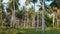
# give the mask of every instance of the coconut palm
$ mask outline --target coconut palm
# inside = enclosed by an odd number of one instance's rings
[[[34,28],[35,24],[35,2],[36,4],[37,0],[31,0],[34,4],[34,11],[32,19],[32,28]]]
[[[27,27],[29,23],[29,12],[27,8],[26,7],[27,15]],[[26,3],[25,3],[27,7],[30,3],[30,0],[26,0]]]
[[[57,9],[60,9],[60,3],[59,2],[60,0],[55,0],[51,4],[50,6],[54,8],[56,7]],[[53,17],[53,27],[54,27],[55,17]],[[57,27],[58,27],[58,24],[59,24],[57,19]],[[53,13],[54,13],[54,12]],[[54,14],[55,15],[55,14]]]
[[[17,1],[15,0],[10,0],[9,2],[9,6],[8,4],[10,10],[12,11],[11,20],[11,26],[14,26],[16,22],[14,21],[16,20],[15,17],[15,12],[18,8],[18,2],[17,4],[18,0]]]
[[[42,0],[42,33],[44,34],[45,28],[44,17],[44,0]]]

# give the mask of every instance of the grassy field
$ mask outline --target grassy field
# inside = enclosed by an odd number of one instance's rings
[[[40,27],[38,32],[37,33],[34,27],[34,29],[30,28],[20,28],[22,27],[16,28],[12,28],[2,27],[4,28],[0,27],[0,34],[42,34]],[[60,34],[60,28],[55,28],[54,30],[51,28],[46,28],[45,34]]]

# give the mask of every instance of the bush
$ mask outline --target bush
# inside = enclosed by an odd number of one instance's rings
[[[52,26],[53,21],[51,20],[54,18],[49,18],[46,14],[45,16],[45,23],[47,27],[48,27]]]

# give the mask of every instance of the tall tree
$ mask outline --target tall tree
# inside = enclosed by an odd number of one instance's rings
[[[18,8],[18,3],[17,5],[18,0],[17,1],[15,0],[10,0],[9,6],[9,10],[10,8],[12,12],[11,22],[11,26],[14,26],[16,24],[15,19],[16,21],[15,16],[15,12]]]
[[[39,9],[37,12],[37,22],[36,33],[38,31],[39,23]],[[38,4],[39,7],[40,1],[41,0],[37,0]]]
[[[59,2],[60,0],[55,0],[49,5],[54,8],[51,9],[55,10],[54,9],[55,7],[56,9],[57,7],[56,12],[58,8],[59,10],[60,8],[60,3]],[[54,26],[56,16],[55,18],[54,15],[55,15],[57,14],[53,11],[53,28]],[[58,27],[58,23],[57,21],[57,25]],[[55,13],[55,14],[54,14],[54,13]]]
[[[44,0],[42,0],[42,34],[44,34],[45,28],[44,17]]]
[[[26,16],[27,20],[27,26],[30,26],[28,25],[29,21],[29,15],[28,17],[29,14],[27,6],[30,4],[30,0],[26,0],[25,6],[26,5],[25,7],[27,12],[27,16],[26,14],[27,18]]]
[[[37,0],[32,0],[32,1],[34,4],[34,13],[32,19],[32,29],[35,25],[35,2],[36,4]]]

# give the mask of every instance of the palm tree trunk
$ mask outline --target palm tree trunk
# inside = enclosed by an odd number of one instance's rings
[[[57,14],[56,12],[56,17],[57,23],[57,27],[59,27],[58,19]]]
[[[34,5],[34,13],[32,19],[32,28],[34,28],[35,24],[35,2]]]
[[[24,18],[24,26],[25,28],[25,23],[26,23]]]
[[[25,15],[24,22],[24,28],[26,25],[26,17]]]
[[[38,31],[39,23],[39,12],[37,12],[37,22],[36,33]],[[36,0],[38,1],[38,4],[40,4],[40,0]]]
[[[39,23],[39,13],[37,11],[37,22],[36,33],[38,31]]]
[[[53,13],[53,15],[53,27],[54,29],[54,24],[55,18]]]
[[[41,1],[43,1],[42,4],[42,34],[44,34],[45,30],[45,26],[44,19],[44,0]]]
[[[12,14],[11,23],[11,27],[14,27],[15,23],[15,2],[13,2],[13,5],[14,9],[12,10]]]
[[[28,28],[29,26],[28,23],[29,25],[29,20],[28,11],[27,13],[27,24]]]

